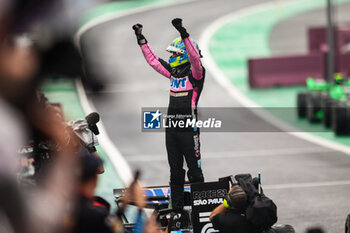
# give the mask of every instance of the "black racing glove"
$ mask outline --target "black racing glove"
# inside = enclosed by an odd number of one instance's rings
[[[135,36],[136,34],[138,44],[141,45],[146,44],[147,42],[146,38],[142,35],[142,30],[143,26],[140,24],[135,24],[135,26],[134,24],[132,28],[135,32]]]
[[[172,24],[176,29],[177,30],[178,30],[183,40],[184,39],[186,38],[189,37],[189,35],[186,30],[183,26],[182,23],[182,19],[178,18],[176,18],[172,20]]]

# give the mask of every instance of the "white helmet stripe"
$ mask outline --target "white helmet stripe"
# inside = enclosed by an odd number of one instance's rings
[[[175,52],[176,53],[184,54],[186,51],[184,50],[171,45],[170,45],[166,48],[166,52],[167,51],[171,53]]]

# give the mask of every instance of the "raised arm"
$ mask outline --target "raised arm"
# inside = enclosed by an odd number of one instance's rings
[[[199,52],[198,51],[190,37],[188,37],[184,39],[183,38],[185,46],[188,53],[190,63],[191,63],[192,74],[195,79],[199,80],[203,78],[203,69],[201,64]]]
[[[172,77],[170,71],[168,66],[167,68],[167,63],[158,57],[152,49],[145,38],[142,33],[142,28],[143,28],[141,24],[135,24],[133,27],[134,30],[137,38],[137,41],[141,48],[143,54],[147,62],[151,67],[164,76],[168,78]]]
[[[184,42],[187,52],[188,52],[189,60],[191,64],[192,74],[195,79],[199,80],[203,78],[203,69],[201,64],[199,51],[197,49],[189,35],[185,28],[184,28],[182,23],[182,19],[176,18],[172,20],[172,22],[173,26],[178,30]]]
[[[162,60],[157,56],[148,43],[141,45],[141,49],[144,56],[147,62],[151,67],[164,76],[168,78],[170,78],[171,74],[165,67],[165,61]]]

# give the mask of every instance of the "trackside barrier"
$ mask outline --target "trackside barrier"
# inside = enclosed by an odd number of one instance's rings
[[[312,28],[308,29],[308,50],[310,53],[319,52],[327,52],[327,41],[326,28],[324,27],[314,27],[316,28]],[[339,54],[344,53],[345,53],[347,49],[348,51],[350,48],[347,48],[349,43],[350,43],[350,27],[346,26],[341,26],[343,27],[338,27],[334,29],[334,38],[335,36],[334,44],[335,52]]]
[[[249,59],[248,61],[249,83],[251,88],[263,88],[277,86],[281,86],[304,85],[307,77],[319,78],[323,78],[327,76],[326,58],[328,49],[326,35],[326,27],[316,27],[308,29],[308,54],[302,55],[283,56],[268,58],[259,58]],[[334,44],[335,48],[335,72],[340,72],[346,77],[350,75],[350,27],[339,27],[334,29],[335,40]]]
[[[343,74],[343,77],[349,77],[350,75],[350,53],[345,53],[347,54],[340,54],[336,55],[336,58],[335,58],[337,62],[335,67],[337,71],[338,72]]]
[[[307,77],[323,78],[325,73],[326,65],[325,67],[326,57],[324,53],[316,53],[312,54],[304,55],[289,56],[285,56],[269,58],[262,58],[250,59],[248,60],[249,74],[249,83],[251,88],[263,87],[284,86],[301,85],[305,84],[305,81]]]

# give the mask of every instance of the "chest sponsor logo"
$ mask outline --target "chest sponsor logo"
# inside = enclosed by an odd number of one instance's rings
[[[170,95],[176,97],[183,97],[188,95],[188,92],[179,92],[181,93],[170,92]]]
[[[177,78],[171,77],[171,88],[178,89],[182,88],[186,88],[186,83],[188,79],[187,77],[181,78]]]

